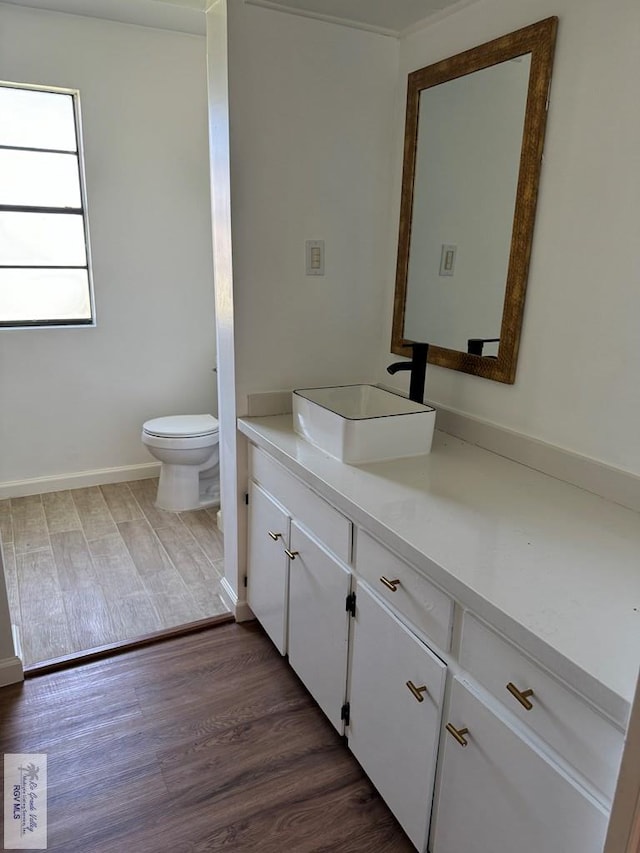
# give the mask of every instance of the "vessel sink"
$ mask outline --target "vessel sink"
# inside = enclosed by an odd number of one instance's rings
[[[330,387],[297,389],[293,391],[293,414],[294,430],[310,443],[343,462],[355,464],[426,454],[430,452],[435,421],[435,409],[369,384],[357,384]]]

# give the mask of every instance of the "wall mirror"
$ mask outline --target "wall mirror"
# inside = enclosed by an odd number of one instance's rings
[[[391,351],[406,356],[411,341],[430,343],[428,362],[506,383],[514,383],[531,248],[557,22],[555,16],[409,74],[408,83],[400,221]]]

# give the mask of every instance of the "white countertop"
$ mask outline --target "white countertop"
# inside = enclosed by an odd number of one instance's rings
[[[239,419],[238,428],[250,441],[267,450],[306,483],[454,596],[460,604],[479,614],[624,725],[636,682],[640,660],[640,514],[444,433],[436,432],[431,455],[356,466],[343,464],[304,441],[293,432],[291,415]]]

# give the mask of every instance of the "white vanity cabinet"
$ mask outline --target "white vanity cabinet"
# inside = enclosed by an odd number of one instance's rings
[[[342,708],[345,700],[349,627],[349,614],[346,607],[351,583],[351,572],[327,552],[293,520],[291,534],[289,600],[289,662],[335,728],[342,734],[344,727]]]
[[[287,624],[289,561],[284,551],[289,545],[290,531],[290,519],[288,513],[269,495],[252,481],[249,487],[250,522],[248,532],[247,585],[247,600],[252,611],[282,655],[287,653]]]
[[[607,812],[531,742],[484,702],[471,685],[456,677],[452,687],[447,729],[441,751],[441,774],[434,821],[433,853],[461,853],[465,851],[489,851],[498,853],[602,853],[607,825]]]
[[[425,850],[429,826],[446,672],[446,666],[358,580],[356,587],[356,613],[352,623],[348,745],[418,850]]]
[[[358,468],[340,464],[296,437],[286,416],[241,421],[241,431],[250,439],[249,604],[338,731],[346,732],[348,745],[420,853],[602,853],[623,743],[628,700],[625,689],[637,673],[637,556],[640,540],[637,514],[453,438],[437,436],[431,456]]]
[[[350,521],[259,449],[252,446],[249,453],[250,469],[247,577],[247,602],[280,652],[289,656],[289,662],[339,733],[344,731],[343,710],[346,689],[349,622],[347,603],[351,585],[351,573],[348,567],[351,558],[352,526]]]

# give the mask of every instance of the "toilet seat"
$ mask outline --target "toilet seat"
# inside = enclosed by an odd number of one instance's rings
[[[143,432],[153,437],[172,439],[181,438],[188,439],[216,435],[218,431],[218,420],[210,414],[201,414],[199,415],[185,415],[161,417],[152,419],[143,424]]]

